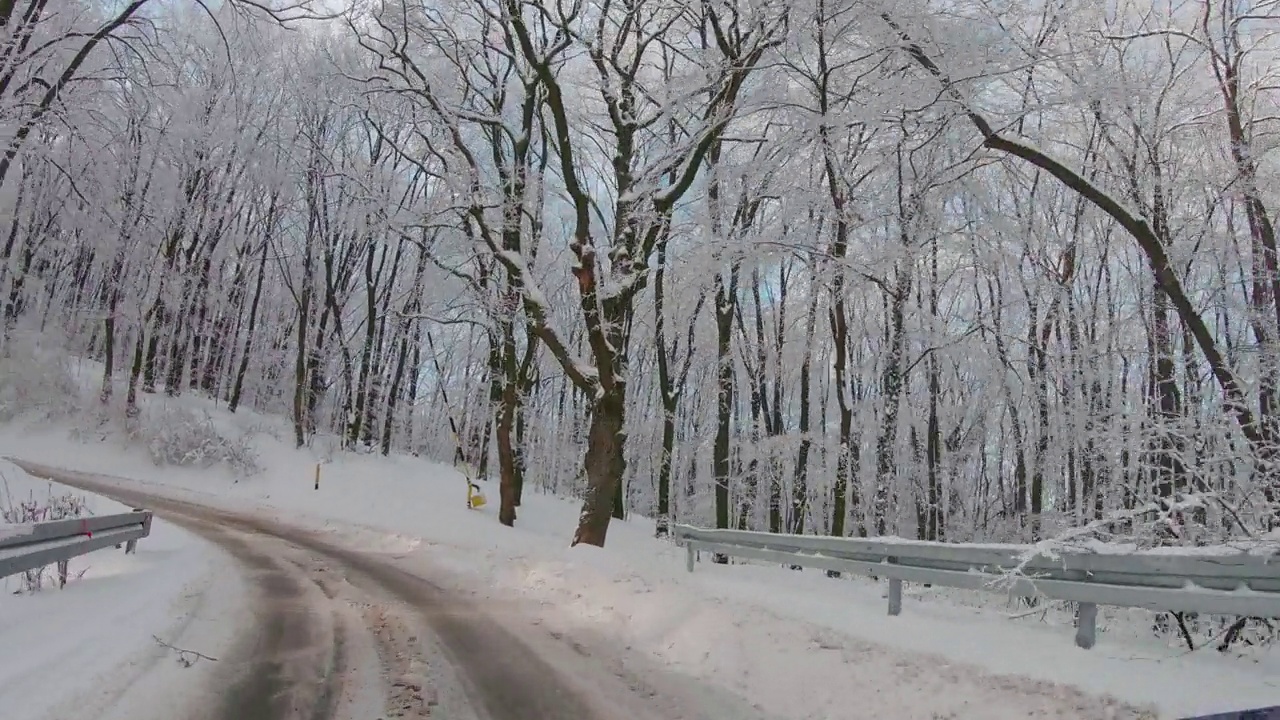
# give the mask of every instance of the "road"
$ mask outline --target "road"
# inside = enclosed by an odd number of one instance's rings
[[[420,566],[407,567],[390,555],[354,551],[333,545],[307,530],[114,485],[109,478],[22,462],[29,473],[154,511],[158,516],[210,540],[236,559],[252,589],[254,627],[246,627],[231,654],[221,660],[219,702],[188,708],[190,720],[366,720],[432,718],[470,720],[771,720],[740,699],[652,667],[598,638],[565,636],[547,631],[517,604],[483,603],[443,582],[434,582]]]

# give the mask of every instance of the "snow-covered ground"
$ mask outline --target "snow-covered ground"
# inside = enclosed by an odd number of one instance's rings
[[[1011,718],[1016,706],[1002,704],[1005,697],[1039,695],[1057,708],[1074,707],[1076,691],[1157,707],[1163,718],[1280,704],[1280,655],[1268,649],[1243,658],[1210,651],[1192,653],[1149,636],[1150,613],[1110,609],[1104,616],[1098,647],[1088,651],[1075,648],[1066,616],[1052,611],[1030,614],[994,595],[909,587],[902,616],[886,615],[883,585],[864,579],[831,580],[814,571],[797,572],[761,565],[700,566],[687,575],[681,549],[652,538],[652,522],[642,519],[613,523],[607,549],[567,547],[579,507],[563,499],[528,493],[515,529],[499,526],[494,506],[468,511],[464,478],[451,468],[408,456],[380,457],[293,450],[283,421],[245,413],[232,417],[203,399],[149,399],[206,411],[223,429],[255,428],[251,443],[264,472],[236,482],[228,470],[157,467],[146,453],[107,432],[97,435],[57,425],[0,427],[0,453],[63,467],[136,479],[148,488],[211,505],[276,513],[285,522],[326,529],[348,545],[399,554],[423,552],[496,597],[517,593],[543,606],[549,622],[605,633],[662,664],[736,692],[770,713],[787,718],[918,717]],[[320,490],[313,488],[316,461],[322,461]],[[162,542],[154,540],[149,552],[160,552]],[[484,487],[496,501],[496,488]]]
[[[55,720],[90,717],[112,720],[134,717],[139,706],[162,711],[169,707],[172,717],[181,717],[181,706],[212,669],[211,662],[184,667],[177,652],[160,644],[198,650],[214,657],[232,638],[243,593],[235,572],[228,572],[230,561],[205,542],[161,520],[154,521],[150,537],[141,540],[134,555],[110,547],[71,560],[68,586],[58,590],[51,570],[42,590],[23,593],[20,576],[0,580],[0,715],[17,720]],[[44,506],[48,499],[70,493],[84,498],[86,510],[94,515],[129,511],[114,501],[34,478],[10,463],[0,461],[0,506],[33,500]]]

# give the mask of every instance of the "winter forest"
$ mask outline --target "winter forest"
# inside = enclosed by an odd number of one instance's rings
[[[1280,293],[1275,216],[1280,209],[1280,3],[1275,0],[440,0],[362,0],[353,6],[238,0],[1,0],[0,294],[6,354],[22,335],[58,338],[68,352],[104,363],[100,407],[127,420],[145,394],[195,394],[289,419],[299,448],[328,432],[349,452],[414,452],[500,479],[500,521],[516,524],[522,492],[546,491],[582,498],[573,543],[604,545],[610,518],[635,513],[670,521],[780,532],[1023,542],[1074,532],[1179,545],[1259,536],[1280,522]]]

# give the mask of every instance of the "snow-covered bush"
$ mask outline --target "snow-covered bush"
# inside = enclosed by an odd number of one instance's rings
[[[1214,494],[1183,494],[1174,503],[1153,502],[1130,509],[1118,510],[1079,526],[1059,529],[1051,536],[1029,545],[1022,554],[1020,565],[1009,570],[995,587],[1027,575],[1027,564],[1038,559],[1055,559],[1061,551],[1097,552],[1111,550],[1130,552],[1155,548],[1196,547],[1231,542],[1230,546],[1240,551],[1246,544],[1253,549],[1274,553],[1280,550],[1280,539],[1269,537],[1246,541],[1229,536],[1213,536],[1200,517],[1211,504],[1221,501]],[[1152,633],[1160,639],[1185,645],[1189,650],[1211,647],[1221,652],[1242,652],[1249,647],[1268,647],[1280,641],[1280,625],[1267,619],[1235,616],[1205,615],[1189,612],[1155,612],[1150,614]],[[1058,603],[1074,613],[1075,603]],[[1039,598],[1028,599],[1028,605],[1037,605]]]
[[[343,452],[342,440],[336,436],[329,434],[321,434],[317,433],[312,439],[312,445],[322,463],[330,463]]]
[[[48,420],[62,418],[76,414],[83,406],[80,391],[65,355],[43,346],[33,338],[16,334],[6,345],[0,356],[0,422],[10,422],[21,415],[36,420]]]
[[[208,413],[197,412],[183,407],[168,406],[146,413],[133,431],[146,445],[152,459],[156,464],[190,467],[210,467],[224,463],[239,477],[247,477],[260,472],[261,468],[256,451],[252,448],[250,432],[232,436],[219,430]]]
[[[265,436],[279,442],[284,440],[284,434],[281,429],[279,423],[272,423],[265,419],[260,419],[255,421],[250,421],[244,424],[244,435],[248,437]]]
[[[37,500],[33,492],[26,500],[15,500],[6,481],[4,485],[4,501],[0,506],[0,522],[8,524],[26,524],[81,517],[90,514],[85,496],[72,493],[54,494],[51,485],[44,501]],[[21,585],[19,592],[36,592],[42,589],[49,565],[25,571],[21,576]]]

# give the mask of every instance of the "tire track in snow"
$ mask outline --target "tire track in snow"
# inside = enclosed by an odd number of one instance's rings
[[[340,661],[352,671],[375,664],[376,703],[360,705],[350,697],[360,684],[348,675],[337,688],[340,701],[325,714],[305,720],[362,720],[434,717],[429,700],[438,691],[440,717],[458,720],[777,720],[782,717],[835,718],[989,718],[993,717],[1122,718],[1155,717],[1138,708],[1054,684],[991,674],[935,656],[907,653],[850,638],[805,644],[768,645],[780,656],[761,656],[747,640],[770,634],[773,623],[750,627],[756,615],[730,616],[705,606],[681,620],[662,641],[669,646],[639,652],[574,620],[573,590],[563,597],[568,614],[531,612],[505,591],[493,595],[454,585],[430,563],[412,563],[413,557],[347,550],[341,535],[291,527],[271,519],[216,509],[113,484],[119,482],[136,488],[133,480],[49,469],[20,462],[28,471],[168,514],[197,517],[220,528],[279,543],[290,564],[333,605],[335,622],[352,642],[366,641],[370,663]],[[843,682],[820,688],[794,679],[799,667],[839,666]],[[836,701],[818,708],[803,696],[816,690]],[[240,715],[226,714],[210,719],[195,714],[188,720],[242,720]],[[699,628],[691,643],[680,642],[680,629]],[[790,672],[778,675],[770,671],[779,662],[789,665]],[[746,693],[745,679],[767,691]],[[348,525],[357,534],[380,531]],[[802,632],[808,624],[795,621],[789,625]],[[732,683],[719,683],[716,674],[732,678]],[[271,720],[304,716],[263,715]],[[708,635],[724,638],[707,646]],[[696,667],[712,663],[710,674]],[[766,697],[753,705],[746,697]]]
[[[267,521],[107,484],[90,474],[20,462],[28,472],[156,512],[224,547],[249,570],[249,581],[257,590],[261,611],[231,666],[240,668],[221,707],[209,720],[361,720],[429,717],[436,688],[427,686],[426,676],[449,677],[460,683],[471,708],[452,707],[445,717],[492,720],[614,720],[586,699],[550,664],[514,633],[477,612],[466,599],[378,557],[333,546],[305,531],[280,527]],[[381,670],[382,708],[356,707],[361,668],[342,651],[351,638],[351,606],[363,607],[359,631],[373,636]],[[207,714],[194,707],[192,718]],[[453,668],[429,667],[446,662]]]
[[[301,568],[287,560],[288,548],[268,538],[256,537],[195,516],[170,514],[167,518],[212,541],[230,553],[247,572],[246,579],[254,593],[255,624],[226,662],[224,675],[229,686],[214,717],[227,720],[328,720],[333,717],[349,671],[345,650],[349,629],[336,617],[335,608]]]

